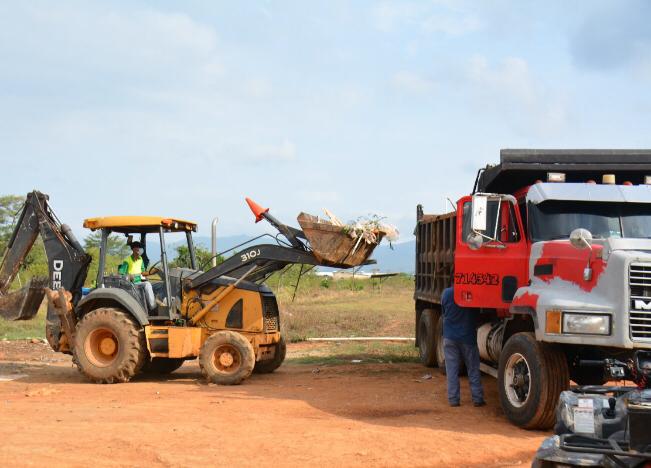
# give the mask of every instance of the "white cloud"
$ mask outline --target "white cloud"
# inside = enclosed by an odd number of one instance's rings
[[[249,158],[257,161],[274,162],[283,162],[294,161],[297,155],[296,146],[293,142],[288,139],[284,139],[280,144],[268,144],[255,146],[249,153]]]
[[[459,16],[449,15],[432,15],[425,19],[422,23],[423,28],[426,32],[446,34],[452,36],[458,36],[479,30],[482,25],[481,21],[475,16],[457,15]]]
[[[518,57],[507,57],[498,64],[492,66],[484,56],[476,56],[470,59],[467,69],[467,79],[483,103],[501,112],[516,130],[528,132],[532,130],[537,133],[546,134],[557,132],[564,128],[568,121],[568,113],[566,104],[562,93],[543,84],[532,73],[526,60]]]
[[[384,32],[392,32],[402,28],[414,29],[427,34],[438,33],[451,36],[459,36],[479,30],[483,25],[479,18],[470,12],[468,8],[461,2],[435,1],[428,2],[422,1],[414,2],[383,2],[376,6],[372,12],[374,24],[377,29]]]
[[[265,98],[270,96],[272,92],[272,85],[268,80],[260,78],[252,78],[244,81],[243,86],[245,94],[248,96],[256,98]]]
[[[434,84],[432,80],[410,71],[399,71],[392,77],[392,85],[398,89],[417,94],[427,93],[433,90]]]

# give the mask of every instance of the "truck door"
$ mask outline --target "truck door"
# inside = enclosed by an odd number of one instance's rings
[[[459,306],[507,309],[517,289],[526,284],[528,271],[528,248],[519,211],[515,199],[509,195],[477,195],[461,198],[457,206],[457,237],[456,241],[454,282],[455,290],[455,301]]]

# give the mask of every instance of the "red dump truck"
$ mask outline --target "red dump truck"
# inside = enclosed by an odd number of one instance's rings
[[[421,204],[417,207],[415,309],[417,346],[422,364],[443,369],[441,295],[444,289],[454,285],[454,301],[461,306],[479,309],[478,343],[483,371],[497,378],[501,405],[507,417],[521,428],[551,428],[559,393],[569,387],[571,380],[579,384],[601,384],[605,379],[601,368],[582,367],[580,361],[615,357],[624,361],[637,349],[651,349],[651,150],[502,150],[500,163],[478,171],[472,193],[459,199],[454,212],[438,215],[424,214]]]

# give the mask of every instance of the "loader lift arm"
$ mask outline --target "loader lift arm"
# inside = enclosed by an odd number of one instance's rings
[[[81,297],[82,293],[81,289],[85,281],[91,258],[84,250],[68,226],[60,222],[48,203],[49,197],[45,194],[35,191],[27,194],[24,206],[17,221],[11,236],[4,256],[0,264],[0,316],[9,320],[28,320],[35,316],[43,299],[46,286],[55,291],[63,288],[73,296],[71,300],[74,305]],[[33,246],[39,233],[43,241],[48,261],[49,278],[34,278],[27,286],[16,292],[8,293],[8,289]],[[50,341],[51,334],[57,343],[60,330],[60,322],[51,304],[48,308],[47,327],[46,333]]]

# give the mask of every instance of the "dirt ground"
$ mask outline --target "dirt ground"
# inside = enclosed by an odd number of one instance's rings
[[[494,378],[484,377],[488,406],[475,409],[469,402],[467,382],[463,379],[462,407],[447,407],[444,377],[413,363],[354,364],[322,366],[290,363],[292,355],[299,355],[314,344],[290,344],[288,362],[272,375],[255,375],[238,387],[222,387],[202,382],[196,361],[191,361],[168,377],[140,377],[127,384],[97,385],[88,383],[71,364],[68,356],[53,353],[46,344],[26,341],[0,342],[0,462],[5,466],[65,465],[70,466],[172,466],[211,465],[248,466],[361,466],[529,466],[534,453],[546,433],[521,430],[509,424],[500,412]]]

